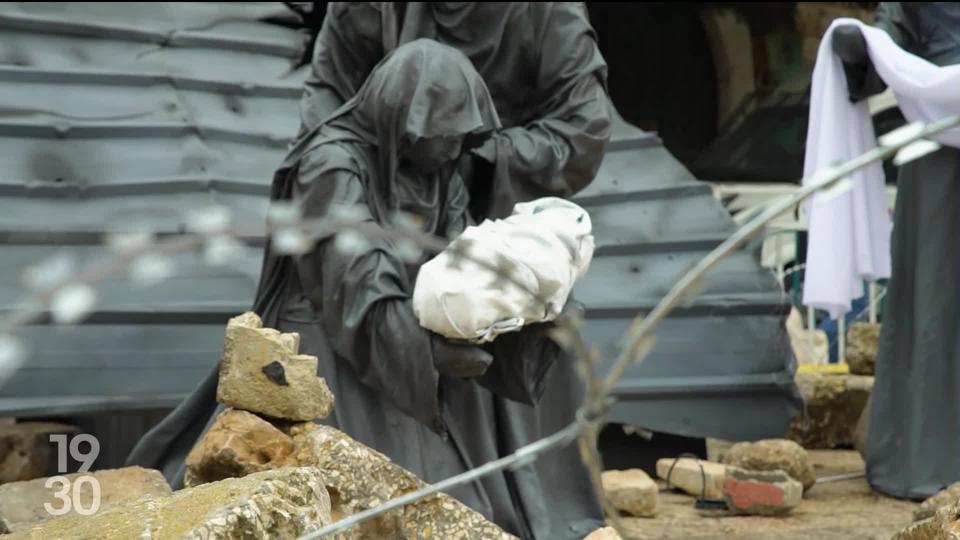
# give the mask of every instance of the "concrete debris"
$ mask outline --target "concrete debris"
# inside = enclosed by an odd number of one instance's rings
[[[378,506],[388,500],[425,486],[424,482],[380,453],[354,440],[345,434],[331,427],[309,423],[293,425],[290,429],[296,448],[295,460],[302,465],[312,465],[323,471],[327,487],[334,502],[332,512],[335,520]],[[350,530],[351,538],[430,538],[453,538],[465,540],[506,539],[514,538],[473,510],[445,494],[439,494],[382,515]]]
[[[611,470],[602,472],[602,481],[604,492],[613,505],[620,511],[636,517],[652,517],[656,514],[658,490],[657,484],[642,469],[630,469],[628,470]]]
[[[814,373],[798,373],[795,378],[806,405],[806,416],[798,415],[790,424],[786,438],[796,442],[808,449],[853,448],[854,432],[873,386],[874,378],[869,376]]]
[[[249,412],[229,409],[219,415],[205,435],[194,447],[186,458],[185,487],[191,487],[228,478],[241,477],[253,473],[287,466],[295,449],[292,438],[268,422]]]
[[[255,473],[243,478],[229,479],[179,491],[165,497],[148,496],[115,504],[91,516],[74,515],[53,519],[12,535],[8,540],[23,540],[37,538],[119,540],[146,538],[153,540],[243,540],[257,538],[296,538],[330,524],[330,500],[324,485],[323,473],[315,467],[280,469]]]
[[[70,484],[70,515],[77,515],[77,506],[84,511],[95,509],[93,481],[77,481],[82,477],[92,477],[99,490],[99,511],[103,511],[118,502],[137,499],[144,496],[159,497],[170,495],[172,491],[162,474],[158,471],[139,467],[128,467],[65,475]],[[8,483],[0,486],[0,534],[26,530],[53,517],[44,505],[57,509],[65,508],[65,503],[55,495],[65,487],[62,481],[54,481],[46,488],[48,477],[28,481]]]
[[[704,496],[711,500],[719,500],[723,498],[723,486],[726,468],[723,464],[689,458],[682,458],[678,460],[671,458],[665,458],[657,461],[656,465],[657,475],[668,482],[670,486],[679,488],[685,492],[696,497]],[[704,477],[707,483],[704,490]]]
[[[227,326],[217,394],[217,400],[227,406],[260,414],[272,418],[296,421],[310,421],[327,417],[333,409],[334,399],[323,378],[317,375],[317,357],[298,354],[299,336],[292,334],[282,334],[276,330],[262,327],[260,319],[254,313],[246,313],[230,320]]]
[[[751,471],[728,465],[724,486],[724,499],[732,513],[756,515],[784,515],[800,504],[803,493],[803,485],[783,471]]]

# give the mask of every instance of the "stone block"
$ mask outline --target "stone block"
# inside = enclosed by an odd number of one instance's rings
[[[317,357],[296,354],[300,338],[294,334],[283,334],[273,329],[263,328],[258,317],[250,312],[230,320],[226,330],[224,352],[221,364],[217,395],[217,400],[227,406],[275,418],[296,421],[311,421],[328,416],[333,409],[334,399],[322,377],[317,376]]]
[[[656,465],[657,475],[668,482],[672,487],[676,487],[691,495],[698,497],[704,496],[710,500],[718,500],[723,498],[723,485],[725,474],[725,466],[717,463],[689,458],[682,458],[678,460],[671,458],[665,458],[657,461]],[[704,478],[706,482],[704,491]]]
[[[295,448],[292,438],[265,420],[249,412],[229,409],[218,416],[209,430],[197,443],[186,458],[185,486],[189,487],[235,477],[242,477],[255,472],[287,466]]]
[[[630,469],[628,470],[611,470],[602,472],[602,484],[606,496],[618,510],[636,517],[652,517],[656,514],[658,491],[658,486],[642,469]]]
[[[85,481],[79,482],[74,499],[74,485],[80,477],[88,476],[94,478],[99,488],[99,512],[118,502],[137,499],[144,496],[161,497],[171,494],[171,488],[159,471],[137,467],[120,468],[65,475],[70,484],[71,513],[76,515],[76,509],[72,505],[77,504],[82,509],[93,509],[95,488],[92,483]],[[45,505],[58,509],[64,508],[64,502],[55,495],[63,490],[63,482],[53,482],[46,488],[47,477],[28,481],[8,483],[0,486],[0,533],[20,531],[52,518]]]
[[[124,540],[135,538],[148,538],[152,540],[244,540],[258,538],[296,538],[330,524],[330,500],[324,485],[322,473],[318,468],[304,467],[271,470],[182,490],[165,497],[145,497],[132,501],[121,502],[91,516],[67,516],[53,519],[12,535],[4,540],[21,540],[41,538],[73,539]]]
[[[856,427],[873,387],[874,377],[854,375],[814,373],[798,373],[795,378],[806,405],[806,416],[800,415],[794,418],[789,427],[786,438],[794,441],[808,449],[852,448],[854,443],[854,435]]]
[[[737,514],[760,515],[784,515],[800,504],[803,493],[803,485],[783,471],[749,471],[733,466],[728,466],[723,491],[725,500],[731,512]]]

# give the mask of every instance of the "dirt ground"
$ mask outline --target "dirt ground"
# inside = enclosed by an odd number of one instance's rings
[[[887,540],[911,522],[913,509],[919,504],[884,497],[872,491],[863,477],[856,479],[817,484],[807,492],[801,505],[784,517],[734,516],[712,516],[704,514],[694,508],[694,499],[686,495],[660,490],[657,517],[648,519],[626,518],[623,523],[631,537],[639,540],[658,539],[710,540],[732,539],[743,540]],[[863,471],[863,461],[855,451],[810,451],[818,478],[859,471]]]

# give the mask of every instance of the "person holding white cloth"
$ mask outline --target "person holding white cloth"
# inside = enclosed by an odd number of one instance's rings
[[[883,193],[883,172],[878,163],[852,175],[853,188],[845,193],[817,195],[808,206],[810,234],[804,302],[838,316],[849,310],[851,300],[863,295],[862,280],[890,277],[870,408],[866,455],[868,481],[874,489],[894,497],[924,499],[960,478],[960,300],[960,129],[953,129],[934,137],[944,148],[900,167],[892,236]],[[805,165],[805,177],[817,170],[846,161],[872,148],[876,142],[865,99],[890,87],[908,121],[932,122],[960,112],[960,3],[880,3],[873,28],[850,18],[835,21],[823,38],[815,67]]]

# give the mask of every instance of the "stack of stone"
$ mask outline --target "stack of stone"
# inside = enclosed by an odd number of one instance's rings
[[[194,539],[295,538],[425,486],[421,480],[382,455],[334,429],[311,422],[331,413],[335,401],[323,379],[317,376],[317,357],[299,354],[299,336],[265,328],[257,315],[248,312],[228,321],[217,398],[226,408],[187,456],[186,488],[173,494],[158,472],[130,468],[148,476],[155,489],[138,488],[104,498],[100,511],[91,516],[71,515],[36,523],[47,516],[32,515],[30,526],[13,527],[11,540],[31,538],[177,538]],[[447,494],[437,494],[356,526],[336,536],[337,540],[412,538],[505,539],[514,538]],[[43,504],[19,505],[20,510],[42,512]],[[103,484],[116,485],[102,471],[95,474]],[[6,507],[0,490],[0,508]]]
[[[867,404],[874,384],[874,367],[877,354],[880,329],[879,324],[855,323],[848,332],[846,362],[850,369],[850,374],[811,373],[797,373],[796,380],[806,405],[804,413],[795,418],[789,427],[786,437],[809,449],[861,448],[866,435]]]
[[[772,439],[752,442],[737,443],[725,454],[724,461],[727,465],[727,476],[724,482],[724,496],[729,508],[737,513],[768,515],[785,514],[800,504],[803,494],[815,485],[816,479],[807,451],[795,442],[781,439]]]
[[[424,482],[383,455],[357,442],[338,430],[314,423],[333,412],[334,398],[323,379],[317,375],[318,358],[299,354],[299,335],[282,333],[262,326],[260,319],[253,312],[231,319],[227,328],[217,395],[218,401],[227,407],[215,420],[210,429],[186,457],[185,485],[191,487],[272,470],[307,467],[319,471],[332,502],[330,517],[333,521],[377,506],[388,500],[426,486]],[[508,538],[512,537],[449,495],[439,494],[362,523],[339,538]]]

